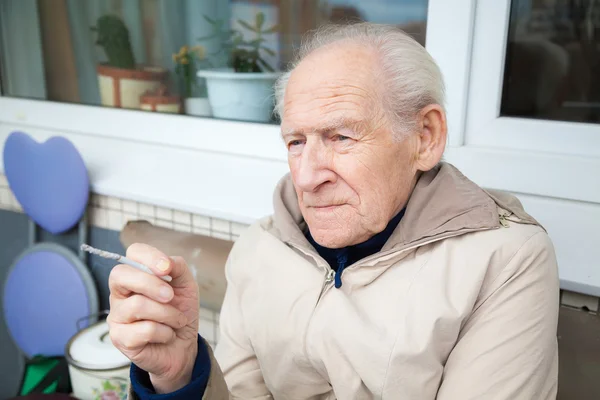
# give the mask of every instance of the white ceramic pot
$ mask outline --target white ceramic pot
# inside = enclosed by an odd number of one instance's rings
[[[69,373],[74,396],[82,400],[125,400],[127,396],[127,390],[129,382],[129,373],[130,361],[119,351],[113,345],[108,333],[108,326],[106,322],[100,322],[80,331],[72,337],[66,345],[65,356],[69,366]]]
[[[215,69],[211,70],[201,70],[197,72],[198,77],[206,79],[209,100],[214,116],[219,118],[260,122],[269,122],[272,116],[273,106],[273,85],[281,73],[276,72],[272,73],[265,72],[259,73],[237,73],[229,69]]]
[[[191,98],[187,98],[184,100],[185,106],[185,114],[203,117],[212,117],[212,111],[209,99],[202,97],[193,97]]]

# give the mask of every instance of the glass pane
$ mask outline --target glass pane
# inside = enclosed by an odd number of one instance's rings
[[[424,45],[427,13],[427,0],[328,0],[86,0],[1,0],[0,5],[0,76],[4,95],[9,96],[111,107],[117,107],[262,122],[272,122],[272,85],[277,74],[288,64],[304,33],[330,21],[339,22],[367,21],[398,24]]]
[[[600,123],[600,2],[592,0],[513,0],[512,4],[501,110],[501,115],[577,122]]]

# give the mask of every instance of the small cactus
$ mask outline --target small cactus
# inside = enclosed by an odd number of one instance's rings
[[[108,65],[119,68],[130,69],[134,69],[136,64],[130,41],[129,31],[123,21],[117,15],[105,15],[98,18],[96,26],[91,29],[97,33],[97,37],[96,44],[103,47],[108,59]]]

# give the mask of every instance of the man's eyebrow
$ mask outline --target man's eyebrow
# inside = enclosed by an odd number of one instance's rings
[[[364,120],[360,119],[344,117],[339,118],[334,120],[327,124],[327,125],[316,128],[304,128],[295,129],[293,128],[285,130],[281,132],[282,137],[305,134],[303,133],[307,132],[313,132],[322,134],[327,133],[333,130],[343,128],[359,128],[364,126]]]

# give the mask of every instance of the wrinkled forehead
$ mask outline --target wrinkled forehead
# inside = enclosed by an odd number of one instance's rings
[[[326,49],[320,49],[303,60],[291,73],[286,89],[284,97],[282,125],[290,125],[294,127],[309,122],[315,124],[331,124],[335,121],[350,119],[367,119],[373,112],[373,108],[379,106],[379,94],[380,86],[377,79],[377,67],[374,62],[373,52],[363,47],[344,45],[338,48],[330,46]]]

